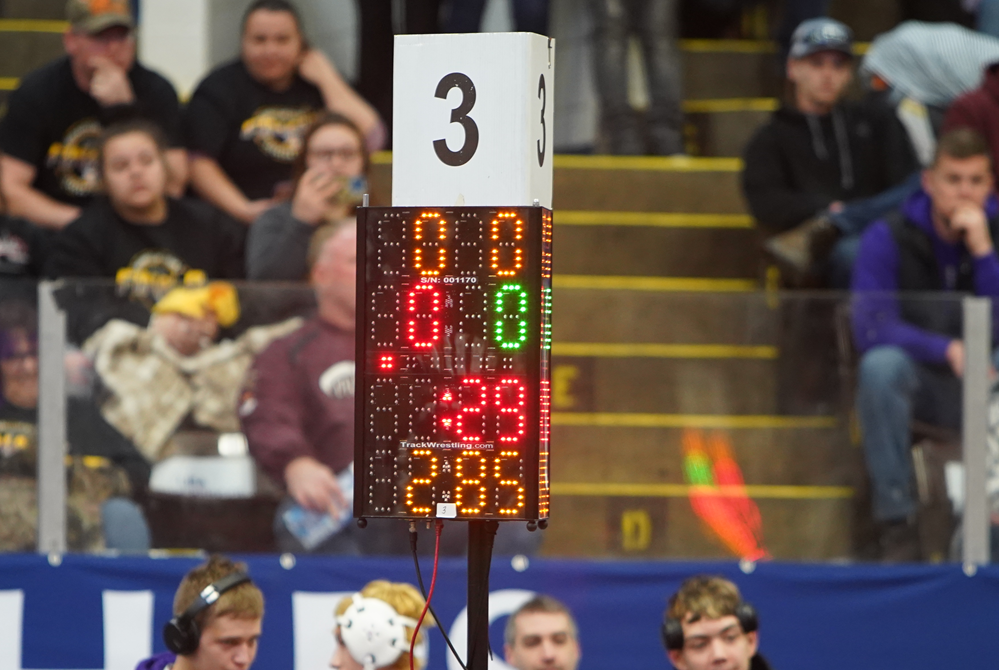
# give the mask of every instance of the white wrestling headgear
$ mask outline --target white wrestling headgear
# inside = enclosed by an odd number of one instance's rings
[[[364,670],[374,670],[392,665],[404,653],[409,651],[410,645],[406,633],[406,626],[415,629],[418,621],[399,614],[391,605],[380,599],[362,597],[358,592],[351,596],[351,604],[344,613],[336,618],[341,639],[351,657],[363,666]],[[414,656],[425,667],[428,656],[427,638],[425,634],[415,647]]]

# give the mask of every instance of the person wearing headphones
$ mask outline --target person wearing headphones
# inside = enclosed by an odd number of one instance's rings
[[[361,591],[341,600],[335,610],[335,626],[333,633],[337,643],[330,665],[333,670],[410,670],[410,648],[417,622],[425,606],[425,600],[416,588],[406,583],[395,583],[384,580],[375,580],[367,584]],[[420,670],[426,666],[429,651],[426,629],[436,624],[428,612],[423,620],[413,654],[413,668]]]
[[[687,579],[669,600],[662,628],[662,637],[670,661],[677,670],[769,670],[770,666],[758,652],[758,616],[753,606],[742,600],[738,587],[732,582],[719,576],[698,575]]]
[[[506,662],[517,670],[576,670],[581,656],[576,623],[570,611],[563,603],[548,595],[538,594],[529,600],[509,616],[506,626],[504,651]]]
[[[168,651],[139,662],[135,670],[249,670],[255,659],[264,611],[264,599],[261,590],[250,580],[246,566],[219,555],[212,555],[207,562],[189,571],[180,584],[175,595],[173,608],[174,616],[164,627],[163,636]]]

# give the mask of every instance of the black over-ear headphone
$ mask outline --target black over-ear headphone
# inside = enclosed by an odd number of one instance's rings
[[[671,618],[665,613],[661,631],[663,643],[667,650],[681,650],[684,646],[684,637],[682,624],[679,620]],[[748,602],[740,601],[735,610],[735,615],[738,620],[743,632],[747,634],[758,630],[758,616],[754,607]]]
[[[172,618],[165,626],[163,630],[164,641],[169,651],[179,655],[189,655],[194,653],[199,645],[201,632],[195,621],[196,615],[216,602],[223,593],[241,584],[252,581],[245,572],[234,572],[205,587],[191,605],[178,617]]]

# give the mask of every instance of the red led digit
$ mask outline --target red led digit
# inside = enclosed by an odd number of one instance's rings
[[[439,471],[438,460],[429,449],[415,449],[410,452],[409,467],[410,482],[406,487],[405,503],[410,512],[417,515],[423,515],[430,514],[432,510],[433,485]]]
[[[521,458],[518,451],[505,450],[500,452],[498,456],[493,459],[493,476],[496,481],[497,499],[501,505],[505,503],[507,507],[499,506],[497,512],[501,515],[516,515],[520,513],[525,504],[525,490],[520,473]],[[513,465],[513,468],[503,467]],[[512,468],[514,472],[509,472]]]
[[[523,250],[521,246],[524,234],[524,223],[514,212],[501,212],[492,220],[490,228],[490,235],[492,242],[490,257],[490,267],[497,277],[509,277],[516,276],[523,267]]]
[[[506,444],[518,442],[524,437],[526,429],[526,387],[516,378],[504,378],[499,381],[495,388],[495,397],[497,428],[497,441]]]
[[[440,315],[442,311],[443,298],[441,292],[431,284],[420,284],[413,287],[408,294],[405,301],[404,310],[409,317],[406,323],[405,338],[414,348],[431,350],[440,339],[441,333],[441,326]]]
[[[447,238],[446,221],[437,213],[431,213],[425,212],[415,221],[413,237],[416,243],[413,254],[413,269],[423,276],[438,276],[445,270],[447,258],[446,242]],[[436,222],[437,232],[427,231],[426,228],[432,228]],[[436,267],[432,266],[436,263]]]
[[[378,359],[378,367],[380,371],[391,371],[395,369],[395,361],[394,356],[390,355],[381,355]]]
[[[464,378],[462,382],[463,389],[461,395],[461,406],[454,423],[455,435],[463,442],[478,443],[484,440],[486,412],[489,400],[488,388],[480,378]],[[478,391],[478,399],[473,399],[468,398],[476,387]]]
[[[455,475],[458,483],[455,487],[455,496],[456,506],[460,514],[472,515],[481,514],[488,503],[488,499],[486,482],[488,475],[488,459],[482,456],[480,451],[465,450],[456,461]],[[473,494],[466,500],[465,491],[469,491]]]

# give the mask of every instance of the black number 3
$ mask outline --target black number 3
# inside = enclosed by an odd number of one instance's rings
[[[434,149],[439,159],[447,165],[456,167],[466,164],[473,156],[477,150],[479,135],[476,123],[467,115],[474,105],[476,96],[474,84],[468,76],[462,73],[451,73],[442,78],[436,87],[435,98],[446,99],[450,89],[457,87],[462,91],[462,99],[459,105],[451,110],[450,123],[459,123],[463,128],[465,135],[465,141],[459,150],[452,151],[447,147],[446,139],[438,139],[433,142]]]
[[[543,167],[546,147],[546,128],[545,121],[546,97],[545,75],[541,74],[539,79],[538,92],[538,97],[542,99],[542,105],[540,117],[542,132],[542,139],[537,141],[537,155],[539,167]]]

